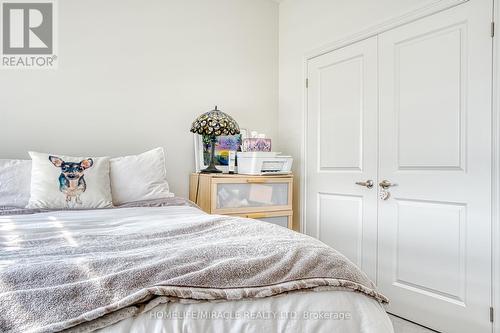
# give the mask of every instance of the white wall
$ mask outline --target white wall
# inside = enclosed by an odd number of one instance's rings
[[[299,216],[299,199],[300,170],[303,161],[300,160],[303,123],[304,79],[304,58],[306,54],[325,45],[332,43],[392,18],[439,1],[438,0],[328,0],[285,0],[280,3],[279,18],[279,137],[280,150],[293,155],[295,172],[294,219],[295,228],[298,228]]]
[[[27,150],[35,150],[72,155],[117,155],[137,153],[157,146],[164,146],[167,152],[168,174],[172,189],[177,194],[187,197],[189,173],[194,170],[193,141],[189,129],[192,121],[198,114],[212,109],[215,104],[235,118],[241,126],[259,130],[275,138],[277,130],[278,48],[278,4],[268,0],[105,0],[66,0],[58,2],[59,36],[59,68],[53,71],[0,71],[0,158],[28,158]]]

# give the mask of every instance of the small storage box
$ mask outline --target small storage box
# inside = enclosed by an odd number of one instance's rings
[[[242,144],[242,149],[240,149],[244,152],[271,152],[271,139],[265,138],[244,138]]]
[[[293,160],[292,156],[282,156],[275,152],[237,152],[238,173],[241,174],[255,175],[270,174],[286,174],[291,172]]]

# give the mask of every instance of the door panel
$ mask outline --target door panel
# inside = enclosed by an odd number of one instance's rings
[[[490,332],[489,312],[491,277],[490,265],[491,197],[491,41],[490,35],[491,7],[490,1],[469,1],[461,5],[379,35],[379,143],[379,180],[386,179],[398,185],[389,189],[391,196],[386,200],[379,200],[379,234],[378,285],[391,300],[388,311],[443,332]]]
[[[372,279],[376,279],[377,191],[354,183],[370,179],[376,181],[377,155],[377,111],[377,38],[373,37],[356,44],[337,50],[313,59],[308,63],[309,81],[307,127],[307,160],[306,233],[318,238],[344,254],[352,261],[362,268]]]
[[[465,287],[465,237],[465,206],[457,204],[429,202],[406,200],[396,200],[398,213],[396,243],[396,269],[395,280],[398,286],[417,292],[423,292],[436,297],[446,298],[463,304]],[[445,242],[442,235],[446,235]]]
[[[319,138],[319,165],[320,171],[345,169],[361,171],[362,129],[363,109],[362,105],[363,83],[363,56],[356,57],[323,66],[319,70],[319,98],[320,106],[318,110]]]
[[[358,196],[318,193],[319,232],[319,239],[327,244],[329,244],[339,251],[353,262],[360,267],[364,266],[362,260],[363,214],[363,196]]]
[[[394,72],[395,106],[398,123],[398,144],[399,148],[398,167],[406,169],[437,168],[460,168],[463,155],[463,133],[462,129],[465,99],[460,98],[465,95],[466,79],[466,48],[461,48],[466,42],[466,24],[457,24],[451,26],[424,33],[394,44],[394,66],[399,67]]]

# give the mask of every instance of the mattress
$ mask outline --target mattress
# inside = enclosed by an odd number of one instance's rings
[[[134,317],[126,319],[98,331],[102,333],[126,333],[167,332],[171,333],[192,332],[218,333],[223,332],[253,333],[274,332],[279,333],[283,332],[340,333],[393,333],[392,324],[382,305],[376,301],[359,293],[343,290],[329,291],[311,291],[295,292],[261,299],[217,302],[208,302],[188,304],[178,303],[170,303],[162,304],[146,312]]]

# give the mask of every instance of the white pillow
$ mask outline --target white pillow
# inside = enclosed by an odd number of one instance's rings
[[[107,208],[112,206],[112,200],[110,187],[109,170],[109,157],[103,157],[92,158],[84,157],[73,157],[54,154],[49,154],[33,152],[29,152],[32,159],[31,186],[31,194],[27,208],[72,209]]]
[[[167,179],[164,149],[160,147],[138,155],[129,156],[114,158],[110,160],[110,174],[112,195],[114,204],[118,205],[130,202],[171,197],[174,195],[169,191],[169,185]]]
[[[28,203],[30,195],[31,164],[31,160],[25,160],[5,159],[0,161],[0,207],[4,206],[19,207],[25,207]]]

